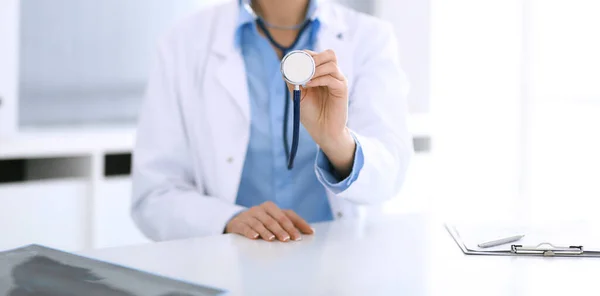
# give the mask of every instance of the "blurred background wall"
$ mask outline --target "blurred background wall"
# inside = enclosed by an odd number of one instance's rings
[[[417,149],[405,187],[399,196],[385,205],[385,212],[431,211],[444,216],[489,219],[496,217],[535,221],[594,218],[600,192],[600,57],[600,3],[594,0],[338,0],[343,4],[392,22],[397,34],[402,64],[411,83],[409,124]],[[114,0],[0,0],[0,234],[0,250],[35,242],[69,250],[127,245],[146,241],[129,219],[130,181],[130,162],[137,114],[157,38],[178,20],[205,5],[212,5],[222,0],[134,0],[125,2]]]

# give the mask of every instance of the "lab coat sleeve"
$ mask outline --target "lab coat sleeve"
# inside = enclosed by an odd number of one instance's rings
[[[326,189],[336,194],[338,194],[348,189],[358,177],[364,163],[364,155],[362,151],[362,147],[353,134],[356,146],[353,163],[350,174],[345,179],[341,179],[335,170],[335,169],[321,148],[318,150],[315,162],[316,174],[319,181],[324,185]]]
[[[150,77],[145,101],[141,111],[136,143],[133,159],[133,197],[131,211],[132,217],[139,228],[148,238],[158,241],[202,236],[222,233],[228,221],[244,208],[225,202],[218,198],[205,195],[199,172],[193,172],[192,163],[198,160],[190,152],[179,98],[176,86],[177,79],[174,58],[170,53],[166,46],[160,46],[158,61]]]
[[[356,74],[350,90],[348,126],[362,147],[364,162],[357,178],[346,190],[334,194],[357,204],[376,204],[397,196],[404,181],[410,159],[413,153],[412,139],[407,129],[407,104],[406,97],[408,90],[408,84],[405,76],[400,66],[396,39],[391,25],[378,23],[370,32],[379,32],[368,36],[369,42],[362,42],[360,51],[362,56],[357,56]]]

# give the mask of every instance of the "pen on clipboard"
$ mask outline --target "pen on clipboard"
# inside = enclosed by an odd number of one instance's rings
[[[506,237],[508,238],[503,238],[478,244],[478,247],[483,248],[488,248],[506,244],[518,241],[524,237],[526,235],[515,235],[517,236]]]

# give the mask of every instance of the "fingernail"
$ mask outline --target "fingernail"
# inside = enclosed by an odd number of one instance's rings
[[[283,238],[283,241],[286,242],[290,240],[290,236],[287,236]]]
[[[273,235],[271,237],[270,236],[268,240],[271,241],[276,237]]]
[[[303,237],[299,236],[295,238],[295,241],[300,241],[303,239],[301,238]]]
[[[253,237],[255,238],[253,239],[257,239],[259,236],[259,235],[257,232]]]
[[[315,228],[313,228],[311,227],[312,232],[313,234],[317,232],[316,231]]]

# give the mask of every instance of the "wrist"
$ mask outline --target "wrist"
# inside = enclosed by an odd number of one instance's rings
[[[333,137],[329,137],[326,141],[322,141],[319,145],[321,149],[328,159],[336,171],[341,176],[347,176],[350,174],[354,161],[354,156],[356,149],[356,142],[348,129],[344,127],[344,131],[338,135]]]
[[[324,137],[324,139],[318,143],[320,148],[326,153],[335,151],[346,148],[346,150],[354,143],[354,139],[347,128],[344,128],[343,131],[333,136]]]

